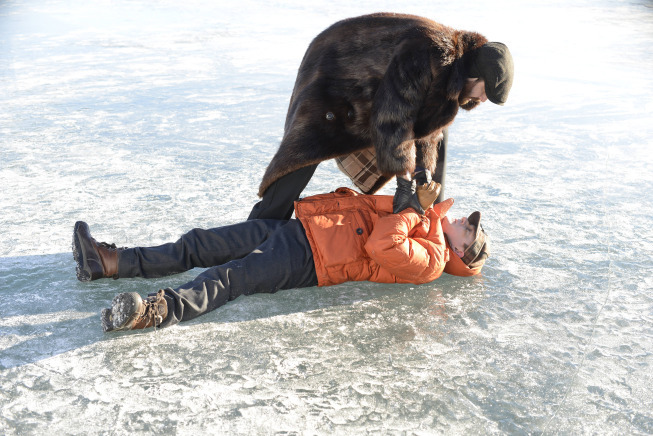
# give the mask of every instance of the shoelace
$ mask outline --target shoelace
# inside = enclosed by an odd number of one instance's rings
[[[115,243],[111,243],[111,244],[104,242],[96,242],[98,246],[100,246],[108,249],[119,250],[123,250],[128,248],[126,247],[117,247]]]
[[[145,302],[145,309],[142,316],[138,318],[137,323],[144,319],[152,319],[154,323],[154,327],[155,329],[159,327],[163,321],[163,317],[161,315],[158,311],[159,303],[164,299],[162,291],[158,291],[156,295],[154,301],[148,298]]]

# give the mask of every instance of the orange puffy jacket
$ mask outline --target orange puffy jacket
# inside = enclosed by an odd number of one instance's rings
[[[441,220],[453,203],[453,199],[449,199],[427,210],[425,216],[420,216],[411,207],[398,214],[392,214],[392,196],[363,195],[347,188],[339,188],[336,192],[308,197],[295,203],[295,214],[304,226],[313,253],[319,286],[333,285],[349,281],[369,281],[387,283],[407,283],[420,284],[430,282],[440,276],[451,256],[457,256],[449,251],[442,231]]]

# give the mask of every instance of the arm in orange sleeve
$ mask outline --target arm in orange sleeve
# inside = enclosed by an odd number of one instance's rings
[[[397,277],[410,282],[418,284],[430,282],[441,275],[447,260],[447,252],[444,237],[438,222],[436,227],[430,230],[427,238],[409,236],[414,228],[421,224],[421,218],[411,207],[398,214],[390,214],[378,220],[365,246],[366,253],[378,264]]]

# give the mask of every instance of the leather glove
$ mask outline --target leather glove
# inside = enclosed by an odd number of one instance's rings
[[[425,210],[431,207],[434,201],[438,198],[441,188],[441,184],[432,181],[428,184],[423,184],[416,187],[416,195],[421,207]]]
[[[397,177],[397,186],[395,194],[393,198],[393,213],[398,213],[410,207],[414,209],[420,214],[424,214],[424,210],[421,206],[416,193],[416,182],[413,180],[410,181],[400,177]]]

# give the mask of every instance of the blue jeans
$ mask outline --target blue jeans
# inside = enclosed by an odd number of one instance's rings
[[[168,308],[168,315],[162,326],[166,326],[191,319],[211,311],[240,296],[258,293],[272,293],[279,290],[314,286],[318,284],[312,252],[304,230],[300,222],[294,219],[289,221],[281,220],[252,220],[233,225],[210,229],[195,229],[182,236],[177,242],[154,247],[138,247],[120,251],[118,276],[122,278],[135,277],[156,278],[186,271],[196,267],[209,268],[192,281],[174,289],[170,288],[164,289]]]

